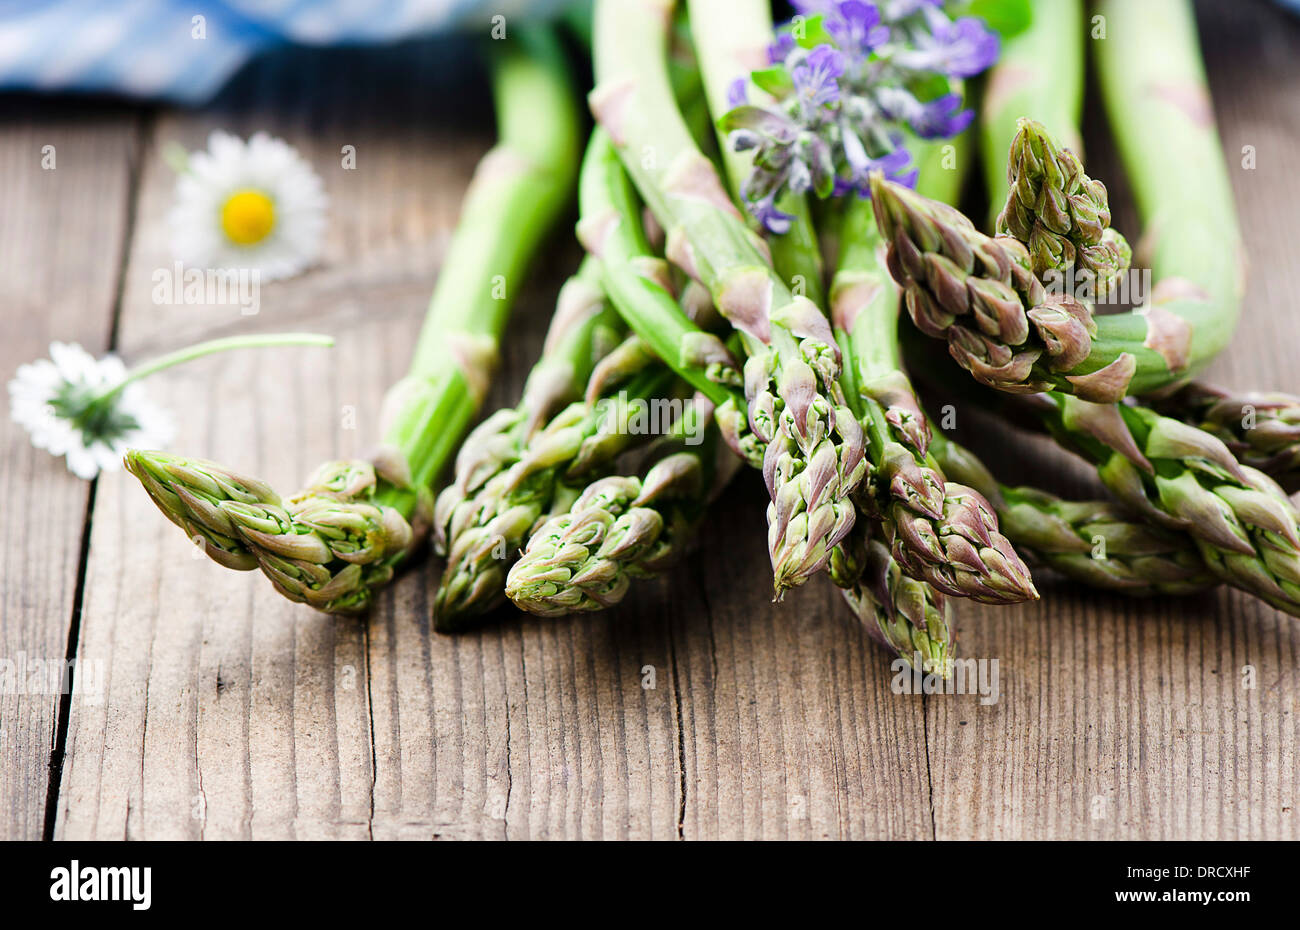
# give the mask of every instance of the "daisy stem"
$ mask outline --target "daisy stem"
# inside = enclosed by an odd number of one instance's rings
[[[237,349],[285,346],[308,346],[331,347],[335,344],[332,337],[318,334],[306,333],[277,333],[219,338],[203,342],[159,356],[134,367],[128,371],[124,379],[100,394],[92,403],[100,403],[114,396],[130,384],[163,370],[204,356]]]

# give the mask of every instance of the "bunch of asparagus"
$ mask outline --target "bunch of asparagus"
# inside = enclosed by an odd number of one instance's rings
[[[1096,46],[1112,127],[1154,238],[1152,299],[1133,313],[1099,314],[1096,305],[1124,294],[1133,252],[1112,224],[1107,189],[1077,154],[1084,12],[1074,0],[1032,3],[1033,19],[995,33],[975,17],[950,17],[939,3],[798,2],[795,26],[774,29],[766,0],[597,0],[591,35],[596,83],[587,100],[595,120],[578,179],[580,264],[559,294],[545,344],[516,405],[488,414],[461,443],[483,396],[511,303],[493,295],[520,291],[528,263],[565,204],[578,160],[577,103],[555,35],[547,29],[516,30],[493,50],[500,141],[477,171],[408,376],[388,393],[385,444],[369,461],[326,463],[293,498],[211,462],[133,451],[126,463],[166,515],[230,569],[261,569],[283,595],[333,613],[363,611],[426,534],[445,561],[433,606],[437,630],[465,630],[506,600],[542,617],[610,608],[641,578],[665,571],[706,527],[709,502],[745,464],[762,472],[774,596],[825,572],[871,636],[902,659],[943,677],[953,668],[951,612],[962,598],[1002,605],[1038,598],[1028,563],[1129,594],[1180,594],[1227,582],[1300,616],[1300,521],[1275,479],[1291,485],[1300,471],[1300,399],[1278,394],[1235,394],[1188,379],[1228,341],[1240,304],[1239,237],[1215,132],[1148,88],[1179,83],[1193,95],[1205,88],[1186,0],[1104,4],[1114,38]],[[1068,501],[1037,488],[1007,486],[927,418],[902,363],[900,317],[939,341],[982,390],[1009,393],[1062,445],[1091,463],[1113,500]],[[979,117],[996,217],[989,235],[955,208],[969,152],[964,85],[1000,53]],[[1166,37],[1156,55],[1130,46],[1158,20]],[[1189,203],[1180,192],[1191,174],[1203,196]],[[923,359],[918,370],[927,377],[949,363]],[[453,474],[433,493],[455,449]]]

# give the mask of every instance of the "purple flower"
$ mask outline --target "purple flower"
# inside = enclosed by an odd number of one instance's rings
[[[844,73],[844,56],[830,45],[823,44],[818,46],[802,61],[791,69],[791,75],[801,106],[807,110],[813,110],[839,101],[839,87],[836,79]]]
[[[774,42],[769,45],[767,51],[769,64],[777,64],[784,63],[797,46],[793,35],[786,31],[777,35]]]
[[[962,96],[956,93],[951,93],[924,104],[917,104],[907,119],[914,132],[923,139],[951,138],[964,130],[974,118],[974,111],[969,109],[961,110]]]
[[[930,35],[918,35],[918,48],[900,52],[895,58],[898,63],[915,70],[936,71],[955,77],[971,77],[983,71],[996,60],[999,50],[997,34],[986,28],[979,18],[965,17],[954,22],[949,20],[941,13],[937,11],[928,15],[931,28]]]
[[[729,107],[734,108],[744,105],[748,102],[747,97],[747,79],[744,77],[738,77],[731,82],[728,86],[727,97]]]
[[[880,25],[881,17],[875,5],[861,0],[847,0],[838,4],[837,15],[827,19],[826,28],[835,39],[840,49],[854,60],[865,60],[873,50],[889,40],[890,34],[888,27]]]
[[[985,70],[997,59],[999,48],[998,35],[985,27],[980,19],[973,17],[964,17],[933,33],[944,53],[941,67],[950,75],[956,77],[971,77]]]
[[[749,207],[751,215],[764,227],[775,234],[782,235],[788,232],[794,215],[784,213],[775,206],[776,193],[774,192],[756,201],[750,202]]]
[[[870,157],[857,134],[845,127],[843,134],[843,145],[850,176],[848,180],[836,179],[836,196],[855,188],[861,197],[869,197],[869,179],[872,172],[880,171],[888,178],[910,187],[915,185],[917,174],[915,169],[908,171],[911,156],[909,151],[901,145],[901,139],[895,142],[896,147],[888,153],[877,158]]]

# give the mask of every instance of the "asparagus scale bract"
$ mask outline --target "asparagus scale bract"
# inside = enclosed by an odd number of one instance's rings
[[[1221,439],[1241,462],[1266,473],[1287,490],[1293,492],[1300,487],[1300,396],[1278,392],[1235,391],[1195,381],[1150,401],[1152,406],[1161,413],[1202,429]]]
[[[814,303],[792,292],[778,276],[728,196],[711,162],[696,148],[672,98],[664,57],[672,3],[655,0],[598,0],[595,15],[595,53],[597,84],[589,99],[596,118],[611,137],[642,196],[668,232],[668,258],[709,289],[720,312],[744,335],[748,357],[744,367],[749,426],[767,447],[764,471],[772,503],[769,508],[769,549],[777,595],[824,567],[831,549],[851,530],[856,515],[848,496],[865,474],[861,431],[837,384],[841,361],[827,320]]]
[[[498,342],[527,265],[566,201],[576,168],[578,133],[574,92],[560,45],[550,30],[541,27],[512,29],[510,39],[494,43],[493,84],[500,141],[482,160],[471,184],[407,375],[385,398],[383,447],[371,460],[327,463],[317,470],[301,493],[284,500],[264,483],[211,463],[153,452],[129,451],[125,462],[166,516],[199,541],[214,560],[238,571],[260,568],[285,597],[331,612],[361,612],[429,528],[432,508],[431,486],[479,406],[496,359]]]

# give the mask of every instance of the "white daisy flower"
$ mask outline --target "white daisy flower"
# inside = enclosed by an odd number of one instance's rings
[[[199,343],[152,359],[128,370],[114,354],[97,360],[78,345],[55,342],[50,344],[50,357],[20,366],[9,384],[11,418],[30,433],[33,445],[57,456],[66,456],[68,469],[80,478],[92,479],[101,471],[117,470],[127,449],[158,449],[168,444],[175,430],[170,413],[148,400],[138,381],[160,371],[203,356],[235,349],[283,346],[333,346],[332,337],[308,333],[281,333],[226,337]]]
[[[174,255],[185,264],[203,268],[256,270],[265,281],[294,276],[318,258],[328,200],[319,177],[307,162],[286,142],[259,132],[245,142],[227,132],[215,131],[210,135],[207,150],[190,154],[177,181],[176,200],[170,215]]]
[[[122,456],[129,447],[159,448],[171,439],[174,429],[170,415],[147,398],[139,384],[127,383],[127,371],[121,360],[111,354],[98,361],[78,345],[55,342],[50,345],[50,358],[22,365],[9,384],[11,418],[29,432],[34,446],[66,459],[69,470],[82,479],[93,479],[101,470],[110,471],[120,467]]]

